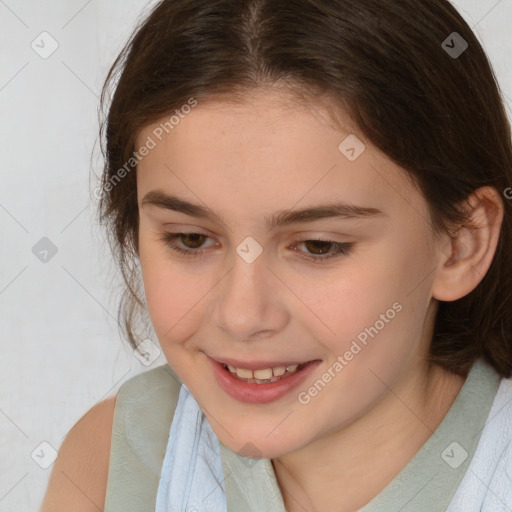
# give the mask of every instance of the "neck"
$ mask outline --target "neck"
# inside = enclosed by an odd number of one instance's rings
[[[452,374],[437,366],[430,366],[422,360],[401,378],[378,404],[350,423],[295,452],[272,460],[287,512],[316,512],[332,509],[335,504],[337,512],[352,512],[364,506],[380,492],[401,470],[435,431],[444,418],[465,382],[465,378]]]

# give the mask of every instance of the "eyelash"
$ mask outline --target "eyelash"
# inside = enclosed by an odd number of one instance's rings
[[[337,258],[348,255],[352,249],[353,243],[343,243],[320,239],[308,239],[295,241],[294,245],[307,242],[321,242],[331,244],[336,250],[326,256],[301,256],[302,258],[316,263],[320,263],[332,258]],[[176,245],[176,240],[184,236],[196,235],[210,238],[200,233],[166,233],[159,239],[172,250],[190,257],[201,257],[206,250],[204,249],[184,249]]]

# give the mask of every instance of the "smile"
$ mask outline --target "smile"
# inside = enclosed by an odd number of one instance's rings
[[[318,359],[304,362],[292,361],[274,361],[246,362],[234,360],[221,360],[209,358],[215,379],[220,388],[231,397],[240,402],[249,403],[269,403],[280,399],[292,394],[293,390],[303,383],[322,362]]]
[[[243,368],[239,368],[222,363],[223,367],[231,372],[232,375],[243,382],[259,384],[266,384],[278,381],[291,375],[303,369],[307,363],[297,364],[286,366],[277,366],[277,367],[254,370]]]

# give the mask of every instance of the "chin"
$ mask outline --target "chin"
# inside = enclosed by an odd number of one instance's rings
[[[228,430],[229,434],[224,430],[221,432],[216,432],[217,436],[224,445],[232,451],[246,457],[257,459],[271,459],[283,456],[299,449],[309,443],[304,438],[300,439],[290,438],[290,434],[283,431],[278,436],[277,434],[268,436],[268,432],[254,432],[249,436],[247,432],[241,433],[237,433]]]

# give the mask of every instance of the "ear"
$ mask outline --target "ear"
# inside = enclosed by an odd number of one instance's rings
[[[494,187],[486,186],[478,189],[468,197],[466,206],[470,218],[467,224],[459,227],[454,236],[450,237],[443,248],[442,255],[437,274],[433,284],[432,294],[435,299],[442,301],[453,301],[463,297],[476,288],[486,274],[493,260],[498,242],[504,215],[504,205],[500,194]]]

